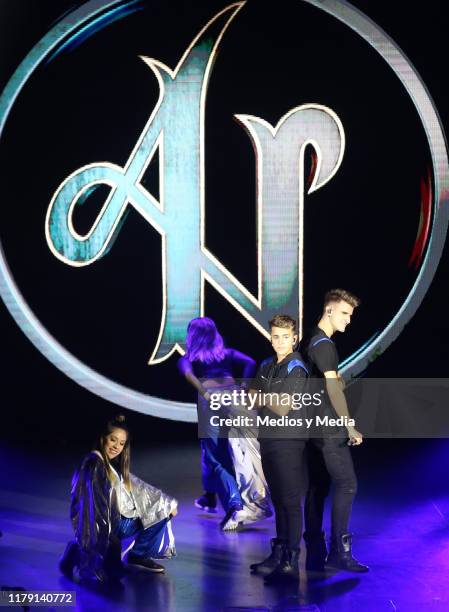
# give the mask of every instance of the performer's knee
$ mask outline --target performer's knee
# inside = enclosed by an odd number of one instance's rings
[[[335,484],[337,488],[348,495],[355,496],[358,488],[358,483],[355,475],[350,477],[346,477],[338,480]]]

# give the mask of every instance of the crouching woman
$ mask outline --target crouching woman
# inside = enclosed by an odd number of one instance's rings
[[[130,473],[130,435],[123,416],[119,416],[107,423],[94,450],[87,455],[73,478],[71,496],[71,519],[76,539],[69,542],[60,563],[60,571],[69,578],[76,567],[81,578],[92,578],[102,581],[121,579],[123,573],[121,541],[130,538],[134,540],[124,553],[128,551],[127,564],[141,566],[153,572],[163,573],[165,568],[154,560],[176,556],[170,519],[177,514],[177,501],[156,488],[139,479]]]

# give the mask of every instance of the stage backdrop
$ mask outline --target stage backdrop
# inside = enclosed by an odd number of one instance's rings
[[[439,2],[426,3],[426,14],[403,3],[280,1],[275,3],[210,1],[206,3],[147,1],[29,2],[17,1],[1,4],[2,80],[0,154],[3,181],[0,220],[2,295],[10,314],[3,308],[6,406],[29,423],[36,419],[36,403],[49,414],[61,409],[107,410],[100,397],[132,410],[164,418],[194,422],[193,393],[177,374],[176,361],[183,352],[188,320],[204,314],[213,318],[228,344],[261,359],[270,354],[266,322],[277,311],[297,317],[301,331],[317,321],[326,289],[343,286],[362,298],[347,334],[338,338],[342,369],[348,379],[366,372],[374,376],[446,376],[448,359],[447,278],[448,162],[443,130],[447,122],[447,86],[442,77],[445,22]]]

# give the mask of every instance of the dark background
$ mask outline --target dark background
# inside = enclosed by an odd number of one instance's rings
[[[306,201],[305,274],[305,325],[310,324],[320,311],[323,292],[332,286],[344,286],[362,297],[363,303],[346,335],[337,339],[343,359],[392,319],[417,274],[406,266],[416,234],[420,204],[419,183],[430,163],[426,141],[413,106],[389,68],[355,35],[307,5],[299,12],[292,0],[272,4],[250,0],[226,32],[210,83],[206,121],[206,194],[208,246],[249,289],[255,291],[254,159],[249,138],[232,119],[233,112],[258,115],[274,125],[287,110],[305,102],[328,104],[341,118],[346,131],[347,146],[343,165],[334,179]],[[135,36],[120,39],[123,20],[36,73],[12,111],[0,147],[3,184],[0,217],[0,237],[16,281],[38,317],[64,346],[93,368],[122,383],[156,396],[193,402],[193,393],[177,375],[174,358],[152,369],[146,366],[159,327],[160,283],[154,272],[160,261],[159,237],[132,211],[112,251],[98,263],[78,271],[55,260],[43,239],[43,216],[51,194],[69,173],[86,162],[107,160],[123,165],[156,100],[154,79],[136,55],[145,53],[173,67],[195,34],[227,2],[153,2],[155,19],[150,21],[142,12],[134,20]],[[2,333],[2,439],[31,442],[51,440],[64,444],[87,439],[105,416],[125,411],[86,391],[56,369],[29,342],[2,304],[0,317]],[[356,2],[352,2],[387,32],[412,61],[430,91],[445,126],[449,125],[446,68],[446,21],[443,2],[429,1],[424,8],[404,2]],[[446,248],[433,282],[416,315],[386,352],[369,368],[368,375],[379,377],[446,377],[449,358],[448,252]],[[11,0],[0,2],[0,83],[4,84],[27,53],[63,13],[80,2]],[[215,318],[228,344],[252,354],[258,361],[269,354],[269,345],[211,288],[206,297],[206,314]],[[138,440],[152,444],[195,439],[197,426],[143,416],[126,410]],[[370,440],[364,453],[375,454],[389,443]],[[423,442],[400,443],[398,452],[423,448]],[[86,228],[98,203],[92,202],[91,211],[76,220]],[[149,187],[157,191],[153,175],[147,177]],[[172,22],[169,38],[161,25]]]

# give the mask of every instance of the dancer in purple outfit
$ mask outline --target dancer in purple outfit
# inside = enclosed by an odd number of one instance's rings
[[[210,424],[209,405],[211,394],[237,388],[235,377],[246,379],[253,378],[256,362],[250,357],[232,348],[226,348],[213,320],[206,317],[193,319],[189,324],[186,342],[186,354],[178,362],[179,371],[198,392],[198,419],[207,426],[201,437],[203,495],[194,502],[196,506],[208,512],[216,512],[217,494],[225,511],[225,516],[221,524],[222,530],[234,530],[241,524],[259,520],[272,514],[268,500],[268,494],[261,466],[259,447],[257,437],[251,432],[233,429],[226,438],[219,428]]]

